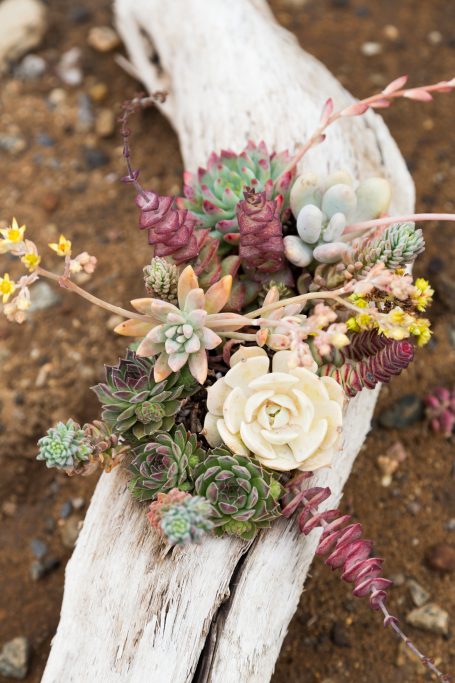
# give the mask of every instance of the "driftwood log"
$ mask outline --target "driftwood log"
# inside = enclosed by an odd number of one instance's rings
[[[135,683],[265,683],[270,680],[289,623],[296,609],[317,542],[318,531],[306,538],[300,537],[293,521],[281,520],[250,543],[230,538],[205,540],[201,546],[176,550],[163,558],[158,541],[147,525],[143,507],[132,500],[127,490],[127,475],[119,469],[100,478],[80,536],[67,569],[61,618],[42,683],[89,683],[93,681]],[[211,151],[229,147],[240,151],[248,140],[263,140],[274,150],[292,149],[307,138],[318,124],[323,101],[331,95],[337,108],[353,100],[326,68],[300,48],[295,38],[277,24],[264,0],[115,0],[116,21],[129,55],[129,68],[150,91],[165,90],[170,94],[161,108],[177,132],[186,169],[193,170],[204,163]],[[342,167],[358,178],[381,174],[389,178],[394,190],[392,211],[406,213],[413,209],[414,187],[401,156],[380,116],[370,113],[363,117],[338,122],[329,132],[327,142],[311,151],[304,161],[305,169],[325,174]],[[330,486],[334,494],[327,504],[332,507],[337,503],[356,456],[365,438],[378,392],[363,390],[348,406],[345,417],[343,443],[333,468],[318,471],[310,485]]]

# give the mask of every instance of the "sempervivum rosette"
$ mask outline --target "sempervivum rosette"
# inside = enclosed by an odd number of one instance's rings
[[[287,471],[295,469],[311,471],[317,468],[330,465],[337,450],[338,439],[342,423],[343,390],[336,381],[327,377],[319,377],[309,369],[293,366],[294,354],[289,351],[280,351],[273,356],[271,373],[269,358],[264,350],[257,347],[249,347],[238,350],[231,358],[231,370],[208,389],[207,414],[204,427],[207,440],[213,447],[224,443],[232,452],[244,455],[254,455],[263,465],[274,470]]]
[[[278,500],[282,490],[279,482],[256,461],[252,458],[237,454],[230,454],[227,450],[220,448],[211,452],[205,460],[198,465],[194,472],[195,488],[196,493],[207,498],[211,505],[212,511],[211,518],[214,524],[216,534],[228,533],[248,540],[254,537],[258,529],[270,526],[271,521],[281,515]]]

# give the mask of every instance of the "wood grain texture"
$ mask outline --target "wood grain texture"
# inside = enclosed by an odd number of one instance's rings
[[[125,472],[117,471],[100,479],[73,555],[67,567],[61,618],[42,683],[83,683],[99,680],[105,683],[265,683],[270,679],[289,623],[296,608],[317,543],[317,531],[308,538],[300,538],[292,522],[281,520],[250,544],[232,539],[207,539],[198,547],[179,549],[164,557],[153,533],[147,528],[143,507],[131,500],[127,490]],[[210,151],[225,148],[242,149],[248,139],[265,140],[271,150],[292,149],[307,138],[317,125],[323,102],[330,95],[338,108],[352,99],[325,67],[299,47],[294,37],[276,24],[265,1],[255,0],[115,0],[117,24],[126,45],[130,60],[129,71],[136,73],[150,91],[166,89],[170,94],[162,108],[178,135],[186,168],[193,170],[204,164]],[[361,118],[342,121],[329,131],[327,142],[308,153],[304,169],[322,173],[344,168],[360,179],[376,174],[388,176],[394,188],[393,212],[407,212],[413,208],[415,190],[402,158],[381,118],[372,113]],[[345,418],[342,447],[332,469],[319,470],[310,484],[330,486],[334,494],[326,504],[333,506],[341,497],[343,486],[367,432],[378,392],[365,390],[349,404]],[[159,68],[149,60],[152,54],[159,55]]]

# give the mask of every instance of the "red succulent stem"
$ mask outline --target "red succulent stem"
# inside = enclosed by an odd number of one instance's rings
[[[330,487],[315,487],[303,489],[304,482],[313,473],[302,473],[292,479],[286,486],[286,492],[282,501],[283,506],[282,514],[286,517],[290,517],[298,510],[297,520],[301,533],[307,535],[320,526],[322,531],[316,551],[317,555],[326,557],[325,562],[333,570],[340,569],[342,580],[354,584],[353,595],[357,597],[369,597],[370,606],[375,610],[381,610],[384,616],[384,626],[392,628],[395,632],[424,665],[446,683],[450,682],[451,678],[440,671],[431,659],[425,656],[404,633],[399,626],[397,617],[391,615],[385,605],[387,597],[387,590],[392,584],[391,580],[381,577],[383,559],[378,557],[369,557],[374,544],[371,540],[363,538],[363,530],[360,523],[349,523],[352,515],[341,515],[338,509],[319,510],[319,506],[332,495]]]
[[[131,152],[129,144],[129,138],[131,131],[128,125],[129,116],[140,109],[144,109],[150,106],[156,102],[165,102],[166,94],[161,92],[157,92],[147,97],[141,94],[130,100],[125,101],[122,108],[122,113],[119,119],[121,126],[121,133],[123,140],[123,154],[127,167],[128,175],[121,178],[122,182],[133,184],[137,192],[146,200],[147,196],[145,190],[138,181],[139,170],[133,168],[131,161]]]
[[[353,397],[363,388],[373,388],[380,382],[387,383],[392,376],[400,374],[402,370],[407,367],[414,357],[414,347],[408,340],[399,341],[393,340],[377,350],[375,354],[360,360],[352,360],[348,358],[344,364],[338,366],[333,363],[326,363],[319,368],[319,375],[333,377],[343,388],[349,397]],[[361,349],[354,349],[354,355]]]

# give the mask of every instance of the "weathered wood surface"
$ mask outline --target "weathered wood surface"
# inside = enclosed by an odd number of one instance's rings
[[[232,539],[206,539],[201,546],[183,549],[162,558],[157,540],[144,520],[144,508],[129,498],[124,471],[102,476],[90,505],[81,535],[67,569],[61,618],[42,683],[86,683],[99,680],[105,683],[265,683],[270,679],[286,630],[298,603],[317,540],[317,531],[307,539],[299,537],[291,521],[280,521],[250,544]],[[263,140],[275,150],[292,149],[307,138],[317,124],[324,99],[332,95],[337,108],[352,98],[323,66],[299,47],[294,37],[276,24],[265,2],[259,0],[115,0],[117,22],[128,51],[131,69],[151,91],[167,89],[169,96],[162,108],[178,135],[186,168],[193,170],[204,163],[210,151],[229,147],[240,151],[248,139]],[[327,142],[309,153],[304,168],[323,173],[343,167],[360,179],[375,174],[388,176],[394,188],[393,211],[406,212],[413,208],[414,188],[402,158],[381,118],[373,114],[342,122],[330,129]],[[317,472],[310,485],[330,485],[334,496],[326,503],[332,507],[341,497],[343,486],[367,432],[378,392],[365,390],[350,403],[346,413],[342,448],[333,468]],[[153,50],[160,56],[159,69],[149,59]]]

